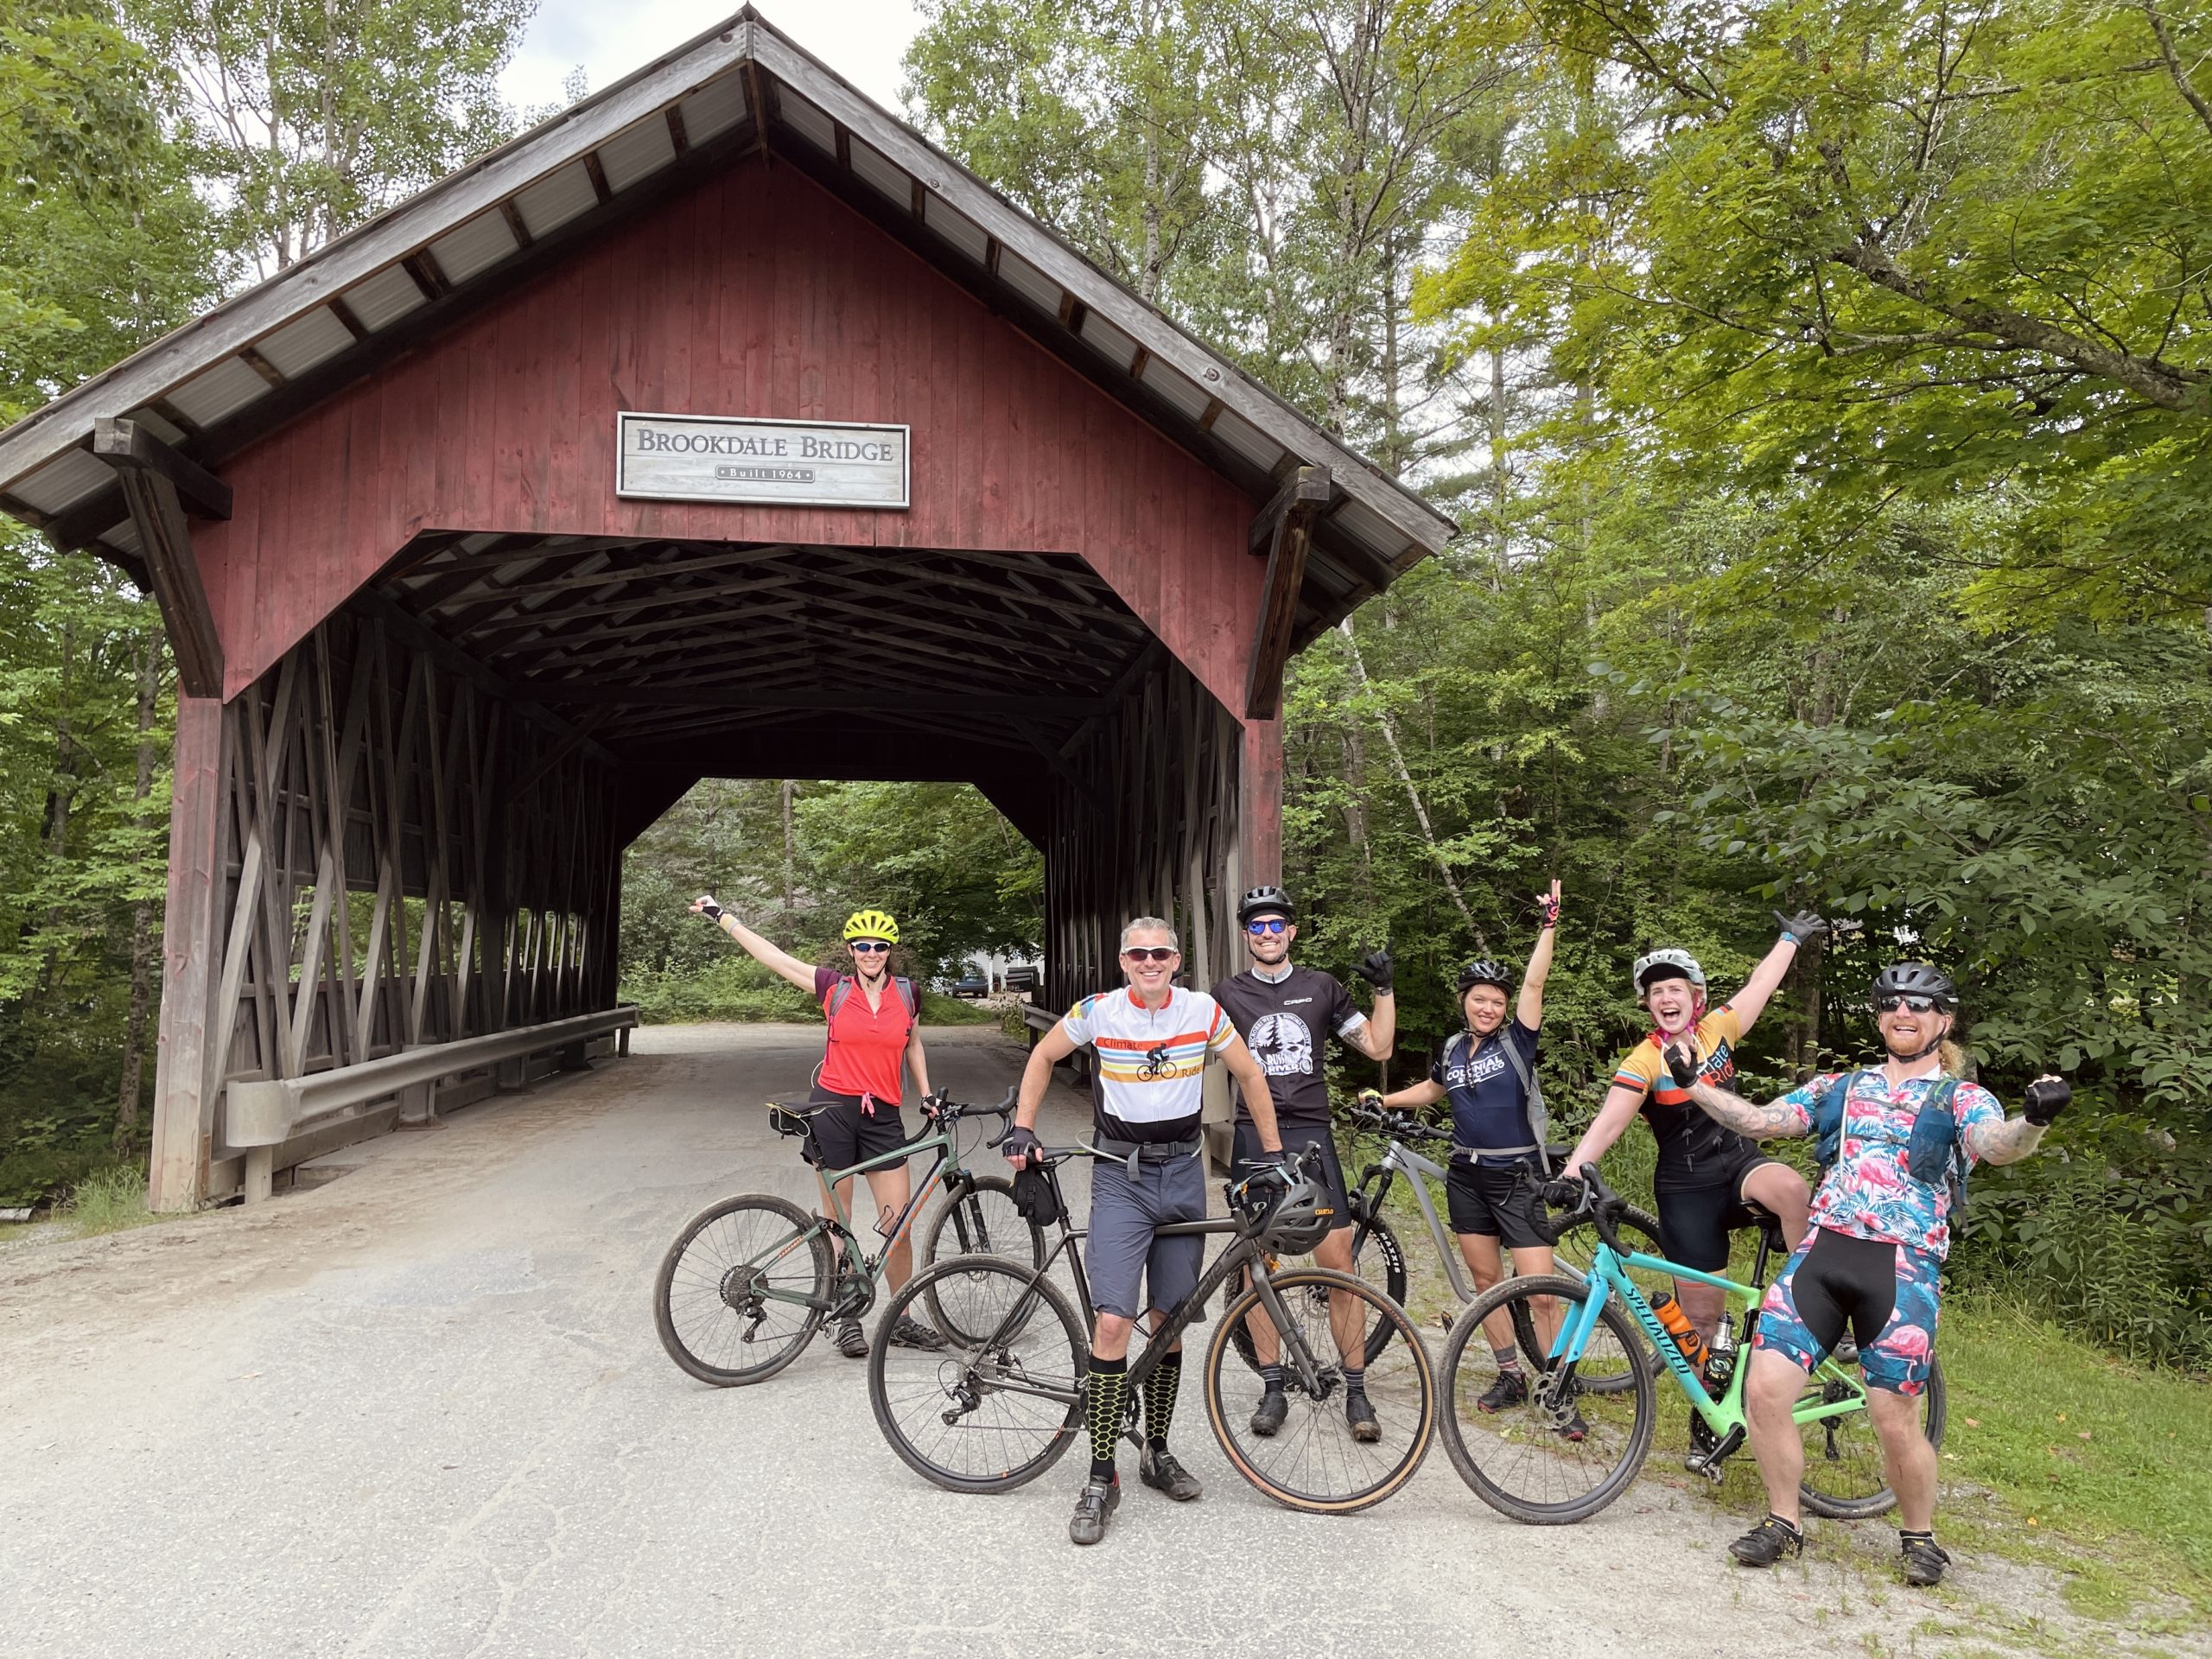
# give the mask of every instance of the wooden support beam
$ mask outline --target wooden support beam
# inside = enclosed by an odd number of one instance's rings
[[[533,245],[534,238],[514,199],[507,198],[500,201],[499,209],[503,219],[518,247],[526,250]],[[672,123],[677,118],[672,107],[670,113]]]
[[[524,696],[550,706],[599,707],[611,704],[640,708],[797,709],[893,715],[903,711],[994,719],[1084,718],[1108,711],[1108,705],[1099,699],[1058,696],[998,697],[901,696],[893,708],[885,708],[882,699],[871,695],[823,690],[790,693],[754,690],[683,690],[654,687],[615,687],[524,679],[516,683]]]
[[[1325,468],[1303,466],[1288,480],[1254,526],[1255,534],[1264,527],[1268,539],[1268,565],[1249,663],[1244,714],[1246,720],[1274,721],[1280,715],[1283,677],[1291,650],[1315,510],[1330,497],[1330,479]]]
[[[1282,520],[1294,509],[1304,508],[1308,518],[1332,499],[1332,485],[1327,467],[1302,465],[1290,473],[1276,493],[1253,521],[1248,537],[1248,552],[1255,555],[1271,552]]]
[[[425,246],[402,258],[398,263],[426,300],[437,301],[451,291],[451,286],[429,249]]]
[[[152,470],[168,479],[176,490],[185,511],[195,517],[218,520],[229,520],[232,512],[232,492],[227,484],[166,443],[140,423],[128,419],[96,420],[92,453],[119,471],[126,467]]]
[[[680,156],[688,151],[690,146],[687,129],[680,105],[671,103],[665,110],[665,119],[675,152]]]
[[[200,471],[131,420],[103,418],[95,423],[93,453],[115,468],[127,512],[137,531],[150,580],[177,662],[180,689],[186,696],[220,698],[224,690],[224,652],[192,547],[190,532],[174,476]],[[201,474],[215,493],[195,490],[229,512],[229,489]]]
[[[168,892],[162,944],[163,971],[151,1130],[149,1205],[157,1211],[190,1210],[200,1200],[217,1089],[226,1068],[227,1038],[236,1001],[217,1001],[216,972],[225,950],[220,899],[226,865],[226,807],[229,784],[228,726],[220,698],[182,696],[176,709]]]
[[[613,203],[614,194],[606,176],[602,163],[597,149],[585,153],[582,161],[599,204],[602,207]]]

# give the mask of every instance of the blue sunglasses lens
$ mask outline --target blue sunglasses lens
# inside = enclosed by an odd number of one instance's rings
[[[1290,925],[1280,918],[1268,918],[1252,921],[1247,924],[1247,931],[1254,935],[1270,934],[1281,934]]]

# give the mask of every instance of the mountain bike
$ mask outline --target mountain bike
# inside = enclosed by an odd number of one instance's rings
[[[1700,1469],[1715,1484],[1747,1434],[1742,1397],[1768,1267],[1782,1244],[1777,1226],[1763,1227],[1751,1284],[1696,1270],[1628,1247],[1618,1228],[1626,1204],[1586,1164],[1580,1202],[1564,1219],[1595,1226],[1600,1243],[1585,1281],[1552,1274],[1505,1281],[1466,1308],[1448,1333],[1440,1366],[1447,1383],[1440,1433],[1453,1466],[1488,1504],[1516,1520],[1545,1525],[1580,1522],[1603,1510],[1631,1484],[1651,1446],[1658,1409],[1654,1378],[1641,1357],[1648,1342],[1711,1436]],[[1811,1372],[1792,1414],[1806,1442],[1802,1503],[1814,1514],[1834,1519],[1870,1519],[1891,1507],[1879,1440],[1866,1408],[1866,1388],[1854,1369],[1830,1356]],[[1722,1288],[1728,1297],[1735,1363],[1717,1398],[1658,1320],[1628,1269],[1640,1268]],[[1476,1338],[1484,1319],[1506,1313],[1526,1374],[1523,1402],[1486,1412],[1478,1403],[1500,1374],[1490,1340]],[[1946,1416],[1944,1374],[1936,1363],[1920,1397],[1923,1433],[1940,1447]]]
[[[1355,1275],[1377,1287],[1394,1301],[1404,1306],[1410,1282],[1405,1249],[1383,1214],[1393,1184],[1403,1176],[1412,1191],[1447,1283],[1461,1305],[1471,1303],[1478,1294],[1461,1253],[1438,1212],[1428,1183],[1446,1181],[1447,1168],[1415,1149],[1416,1143],[1450,1147],[1451,1132],[1402,1109],[1368,1110],[1354,1106],[1346,1115],[1359,1127],[1389,1137],[1382,1158],[1367,1166],[1347,1198],[1354,1225],[1352,1251]],[[1553,1245],[1559,1270],[1578,1279],[1586,1275],[1599,1241],[1594,1227],[1585,1224],[1564,1229]],[[1619,1233],[1654,1255],[1660,1253],[1658,1221],[1645,1211],[1630,1207],[1614,1223]],[[1369,1340],[1378,1344],[1389,1342],[1390,1330],[1378,1327]],[[1625,1387],[1624,1377],[1603,1379],[1605,1387]],[[1550,1148],[1554,1162],[1563,1161],[1566,1147]],[[1655,1353],[1648,1361],[1655,1372],[1661,1362]],[[1504,1254],[1504,1267],[1511,1274],[1511,1255]]]
[[[656,1276],[653,1308],[659,1338],[669,1356],[689,1375],[719,1387],[761,1382],[791,1363],[827,1320],[863,1317],[872,1306],[887,1259],[922,1208],[942,1185],[948,1200],[921,1236],[924,1264],[947,1254],[1010,1249],[1041,1261],[1041,1236],[1018,1216],[1007,1179],[972,1172],[963,1164],[957,1127],[965,1119],[996,1116],[1003,1127],[1012,1118],[1014,1095],[995,1107],[978,1108],[941,1099],[922,1103],[926,1133],[899,1147],[842,1169],[824,1170],[812,1155],[828,1214],[810,1215],[777,1194],[751,1193],[718,1201],[689,1221],[665,1254]],[[865,1254],[836,1188],[846,1179],[932,1153],[933,1160],[899,1214],[882,1228],[880,1249]],[[769,1102],[771,1126],[814,1148],[811,1121],[823,1102]]]
[[[1378,1503],[1409,1482],[1427,1452],[1435,1421],[1434,1376],[1427,1351],[1402,1307],[1362,1281],[1320,1268],[1278,1269],[1274,1219],[1287,1183],[1278,1170],[1228,1186],[1229,1216],[1159,1228],[1160,1236],[1225,1235],[1230,1242],[1130,1361],[1123,1436],[1139,1443],[1143,1382],[1188,1328],[1203,1319],[1207,1300],[1249,1268],[1253,1282],[1234,1296],[1207,1344],[1201,1379],[1208,1420],[1230,1462],[1256,1488],[1285,1506],[1313,1512],[1349,1513]],[[1044,1148],[1041,1163],[1059,1211],[1056,1238],[1035,1263],[979,1254],[944,1258],[893,1296],[883,1322],[888,1327],[919,1300],[938,1311],[949,1348],[936,1355],[894,1347],[880,1333],[869,1353],[869,1398],[878,1422],[895,1452],[910,1468],[948,1491],[992,1492],[1014,1489],[1040,1476],[1084,1434],[1084,1383],[1089,1370],[1090,1324],[1047,1274],[1065,1258],[1086,1311],[1090,1299],[1078,1244],[1086,1233],[1070,1222],[1058,1173],[1069,1156],[1097,1154],[1086,1146]],[[1249,1402],[1233,1411],[1224,1392],[1236,1334],[1258,1313],[1278,1332],[1292,1419],[1265,1440],[1249,1430]],[[1344,1413],[1345,1346],[1363,1350],[1375,1325],[1388,1325],[1398,1338],[1381,1363],[1368,1366],[1365,1388],[1381,1427],[1377,1441],[1356,1441]],[[1349,1322],[1353,1336],[1340,1348],[1332,1326],[1332,1291],[1346,1304],[1333,1317]],[[1306,1168],[1318,1168],[1318,1148],[1308,1147]]]

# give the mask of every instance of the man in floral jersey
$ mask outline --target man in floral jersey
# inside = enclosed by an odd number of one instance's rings
[[[1704,1058],[1687,1034],[1668,1046],[1669,1074],[1715,1121],[1754,1140],[1819,1135],[1827,1172],[1811,1203],[1812,1231],[1791,1256],[1764,1301],[1744,1395],[1750,1438],[1769,1497],[1770,1514],[1730,1549],[1738,1562],[1764,1567],[1802,1550],[1799,1500],[1804,1446],[1791,1414],[1808,1372],[1836,1347],[1847,1325],[1856,1339],[1868,1389],[1867,1410],[1883,1445],[1887,1478],[1897,1497],[1904,1577],[1914,1586],[1939,1583],[1949,1559],[1932,1537],[1938,1461],[1919,1421],[1939,1314],[1941,1264],[1949,1248],[1954,1172],[1979,1160],[2005,1164],[2029,1155],[2071,1096],[2066,1082],[2048,1074],[2028,1086],[2023,1118],[2011,1121],[1988,1090],[1957,1078],[1962,1058],[1949,1039],[1958,1014],[1955,990],[1947,976],[1924,963],[1905,963],[1884,969],[1873,983],[1872,1005],[1887,1053],[1880,1067],[1817,1077],[1768,1106],[1756,1106],[1698,1076]]]

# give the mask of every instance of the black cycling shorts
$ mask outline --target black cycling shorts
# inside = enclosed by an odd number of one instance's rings
[[[838,1094],[816,1087],[810,1098],[822,1106],[810,1119],[810,1132],[803,1143],[803,1157],[823,1170],[833,1172],[896,1150],[910,1140],[899,1107],[876,1100],[872,1112],[864,1112],[861,1096]],[[900,1166],[885,1165],[886,1171]]]
[[[1321,1169],[1318,1179],[1327,1191],[1335,1211],[1330,1231],[1353,1226],[1347,1185],[1332,1135],[1327,1128],[1293,1126],[1281,1131],[1285,1154],[1301,1154],[1308,1142],[1319,1142]],[[1238,1182],[1247,1178],[1259,1162],[1274,1162],[1278,1155],[1263,1152],[1256,1130],[1248,1123],[1239,1122],[1236,1127],[1230,1180]]]
[[[1499,1238],[1508,1249],[1548,1248],[1548,1243],[1536,1229],[1534,1206],[1537,1186],[1522,1179],[1523,1169],[1533,1171],[1533,1165],[1491,1166],[1475,1164],[1455,1156],[1449,1166],[1446,1188],[1450,1224],[1453,1233]]]
[[[1730,1257],[1731,1236],[1735,1230],[1758,1224],[1767,1212],[1742,1198],[1744,1180],[1756,1169],[1783,1161],[1755,1151],[1735,1160],[1723,1181],[1709,1186],[1656,1194],[1656,1204],[1664,1250],[1669,1259],[1699,1271],[1719,1274],[1726,1268]]]

